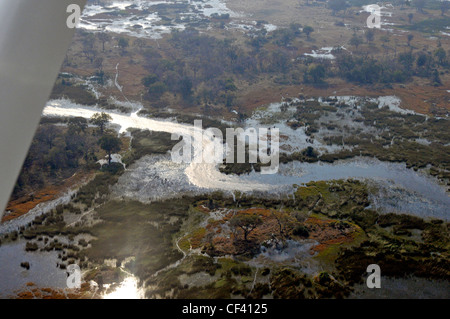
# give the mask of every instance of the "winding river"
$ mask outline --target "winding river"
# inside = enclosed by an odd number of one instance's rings
[[[264,193],[281,196],[292,194],[292,185],[306,183],[312,181],[352,178],[365,179],[374,186],[377,192],[371,195],[373,204],[382,211],[389,211],[409,213],[424,217],[433,217],[448,220],[448,207],[450,207],[450,198],[444,186],[440,185],[437,180],[422,172],[407,169],[405,164],[384,162],[369,158],[359,158],[332,163],[306,163],[294,162],[281,165],[277,174],[264,175],[254,172],[241,176],[221,174],[216,164],[196,163],[195,159],[199,152],[197,146],[213,152],[215,143],[221,143],[221,139],[215,138],[208,132],[192,125],[178,123],[167,120],[154,119],[138,116],[136,112],[129,114],[117,113],[109,111],[108,113],[112,118],[111,124],[118,126],[121,134],[129,128],[147,129],[193,137],[194,153],[193,161],[188,164],[178,164],[171,162],[170,156],[148,157],[140,160],[126,171],[116,187],[116,194],[122,193],[143,201],[163,198],[165,193],[170,197],[172,188],[175,194],[202,192],[217,190],[234,193],[235,191]],[[44,111],[45,116],[78,116],[89,118],[100,110],[75,104],[67,100],[53,100],[48,103]],[[164,181],[156,188],[153,182],[157,180]],[[159,196],[153,195],[157,188]],[[139,195],[133,196],[136,191]],[[200,137],[200,141],[195,142]]]

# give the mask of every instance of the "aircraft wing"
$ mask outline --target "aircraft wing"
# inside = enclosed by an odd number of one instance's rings
[[[0,220],[20,171],[38,125],[42,111],[48,98],[72,38],[75,29],[68,28],[66,22],[71,13],[67,13],[67,7],[71,4],[78,4],[82,10],[87,0],[0,0]]]

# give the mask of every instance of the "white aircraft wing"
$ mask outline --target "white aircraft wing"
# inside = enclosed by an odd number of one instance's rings
[[[42,111],[48,98],[75,30],[67,27],[67,20],[71,14],[66,11],[70,4],[77,4],[82,10],[87,0],[0,0],[0,221],[5,208],[25,158],[41,116]]]

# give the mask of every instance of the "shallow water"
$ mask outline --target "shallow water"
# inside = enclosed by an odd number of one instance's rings
[[[260,253],[246,263],[253,267],[260,268],[269,266],[273,264],[278,265],[288,265],[303,269],[302,272],[312,275],[321,270],[317,260],[312,259],[311,248],[319,244],[316,241],[307,239],[307,240],[296,241],[292,240],[286,240],[284,243],[271,241],[265,244],[267,246],[262,246]]]
[[[58,255],[57,251],[45,252],[25,252],[26,240],[19,240],[15,242],[4,244],[0,247],[0,298],[7,298],[20,290],[23,290],[29,282],[34,283],[37,287],[66,288],[67,272],[58,268],[57,269]],[[29,271],[19,265],[23,262],[29,262],[30,266]]]
[[[381,288],[368,289],[366,284],[356,284],[353,291],[349,297],[351,299],[428,299],[446,299],[450,298],[450,283],[447,281],[443,281],[435,280],[431,281],[426,279],[414,277],[410,278],[389,278],[381,276]]]
[[[438,184],[436,179],[407,168],[404,163],[390,163],[368,158],[360,158],[332,163],[306,163],[294,162],[280,165],[278,173],[265,175],[255,172],[241,176],[222,174],[218,169],[218,165],[205,163],[176,164],[171,161],[169,155],[142,159],[121,177],[115,191],[115,195],[135,198],[146,201],[172,197],[177,194],[216,190],[228,191],[259,192],[278,194],[292,193],[292,185],[306,183],[312,181],[354,178],[371,180],[381,190],[373,196],[374,205],[387,211],[411,213],[424,217],[437,217],[447,220],[450,199],[444,187]],[[217,143],[217,139],[201,138],[204,131],[191,125],[141,117],[134,113],[127,115],[110,112],[112,123],[120,126],[120,132],[124,132],[131,127],[178,134],[192,137],[196,146],[195,140],[201,139],[194,151],[194,161],[200,149],[213,149],[212,144]],[[90,117],[98,110],[80,106],[65,100],[49,101],[44,111],[45,115]],[[204,154],[203,158],[212,155]]]
[[[134,37],[141,37],[155,39],[160,39],[163,34],[167,34],[175,30],[184,30],[189,22],[201,21],[206,17],[210,17],[215,14],[228,14],[232,17],[240,17],[241,15],[229,9],[224,1],[220,0],[211,0],[193,1],[189,0],[173,1],[152,1],[135,0],[131,1],[115,1],[99,5],[87,4],[84,10],[78,28],[84,29],[90,31],[99,31],[104,30],[108,32],[121,33],[127,34]],[[162,16],[167,19],[164,15],[165,11],[161,6],[168,8],[174,12],[179,11],[180,4],[185,4],[188,8],[182,12],[178,12],[179,20],[172,19],[169,23],[165,23],[161,24]],[[101,14],[109,14],[108,19],[97,17]],[[162,15],[157,11],[162,11]]]

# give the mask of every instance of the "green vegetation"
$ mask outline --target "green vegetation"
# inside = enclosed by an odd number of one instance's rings
[[[126,47],[127,49],[129,46],[129,40],[127,38],[121,37],[118,40],[118,47],[119,47],[121,51],[121,55],[125,55],[126,51]]]
[[[383,270],[384,275],[390,277],[404,277],[406,274],[433,279],[446,280],[450,279],[449,267],[448,244],[448,234],[444,227],[437,227],[434,225],[429,225],[440,235],[444,242],[437,241],[432,244],[423,244],[412,240],[400,238],[397,236],[383,236],[373,240],[363,242],[360,246],[353,248],[344,250],[341,255],[336,261],[338,268],[342,277],[351,284],[363,281],[361,275],[364,271],[367,264],[378,264]],[[445,233],[447,238],[442,238]],[[445,245],[443,249],[441,245]]]
[[[244,233],[244,240],[248,242],[248,237],[251,232],[261,224],[263,223],[262,218],[254,214],[246,214],[244,215],[240,214],[242,215],[237,215],[233,217],[230,221],[230,225],[233,227],[242,229]]]
[[[111,156],[113,152],[117,152],[120,151],[121,147],[121,140],[115,136],[110,134],[108,134],[103,136],[99,139],[98,143],[102,149],[106,151],[108,155],[108,163],[110,166],[111,162]]]
[[[49,99],[57,99],[64,98],[69,99],[74,102],[82,105],[86,105],[90,106],[95,105],[97,101],[94,95],[87,90],[87,86],[77,83],[73,80],[69,79],[59,78],[55,83],[51,94]]]
[[[57,184],[66,178],[70,177],[79,169],[83,168],[88,170],[97,166],[96,162],[99,151],[96,140],[91,129],[86,129],[86,122],[75,119],[68,120],[68,128],[51,124],[41,124],[37,130],[17,181],[12,196],[12,200],[24,195],[27,193],[38,190],[50,184]]]
[[[297,110],[293,117],[287,121],[287,125],[294,129],[301,127],[306,127],[305,133],[314,139],[324,127],[322,119],[335,114],[339,118],[347,118],[355,123],[362,123],[366,129],[374,129],[376,133],[364,133],[359,129],[347,124],[332,124],[328,123],[326,127],[332,131],[321,136],[322,141],[329,145],[344,145],[351,146],[352,150],[343,150],[332,153],[325,153],[319,156],[314,148],[309,147],[301,151],[290,154],[280,154],[280,164],[295,160],[306,162],[314,162],[318,161],[331,162],[342,159],[347,159],[359,156],[375,157],[382,161],[397,162],[404,162],[408,168],[423,169],[430,165],[429,173],[444,181],[448,181],[450,168],[448,160],[450,156],[450,147],[446,145],[450,137],[450,130],[446,118],[427,118],[421,115],[409,114],[402,114],[394,111],[390,111],[387,107],[379,108],[377,103],[361,102],[360,109],[356,114],[349,118],[345,115],[350,107],[344,103],[339,103],[331,97],[327,101],[328,105],[317,101],[291,102],[290,106],[296,106]],[[251,172],[252,166],[248,164],[228,164],[220,170],[225,173],[241,174]],[[430,143],[418,143],[418,139],[428,140]],[[253,165],[257,172],[259,165]]]
[[[306,83],[319,84],[323,83],[326,73],[325,67],[321,64],[312,64],[304,74],[304,82]]]
[[[75,173],[83,170],[88,171],[99,168],[97,161],[104,154],[101,149],[107,152],[110,165],[111,153],[120,151],[121,141],[112,131],[106,131],[106,125],[112,119],[107,113],[95,113],[90,122],[97,126],[100,136],[97,135],[94,129],[88,127],[88,120],[81,117],[65,118],[43,118],[37,130],[15,186],[11,199],[15,199],[28,193],[39,190],[49,185],[60,184]],[[66,123],[67,127],[57,125],[62,122]],[[118,167],[111,167],[115,172]],[[103,137],[103,133],[109,133]]]
[[[78,259],[84,268],[102,264],[104,259],[117,259],[117,265],[129,257],[135,257],[126,264],[127,271],[134,273],[145,283],[147,297],[198,298],[231,298],[235,297],[258,298],[269,296],[276,298],[342,298],[348,296],[352,289],[352,285],[363,280],[367,263],[378,263],[386,276],[402,277],[408,274],[428,278],[449,278],[448,251],[450,243],[447,224],[437,220],[426,221],[415,216],[392,214],[381,214],[367,209],[369,193],[365,184],[356,180],[320,182],[312,182],[302,186],[296,186],[295,199],[261,199],[242,194],[236,194],[236,201],[219,193],[195,197],[188,197],[175,201],[164,201],[147,204],[131,201],[109,200],[95,209],[94,218],[100,220],[91,226],[79,224],[69,227],[64,222],[62,217],[67,213],[77,213],[77,206],[89,202],[83,199],[89,193],[96,194],[104,183],[96,178],[116,178],[109,171],[100,174],[77,195],[73,205],[60,206],[48,214],[36,218],[32,225],[18,234],[29,240],[45,239],[27,244],[27,250],[39,249],[60,251],[61,260],[60,267],[65,267],[67,262]],[[268,232],[283,242],[288,239],[293,240],[315,239],[326,248],[313,258],[327,270],[311,275],[306,274],[298,267],[269,262],[264,269],[255,268],[247,263],[259,253],[258,247],[265,245],[264,232]],[[251,222],[242,224],[251,236],[237,245],[254,246],[253,253],[241,254],[239,248],[232,258],[214,258],[208,245],[215,242],[211,233],[217,233],[219,225],[232,224],[241,219],[224,215],[224,221],[209,220],[205,228],[200,226],[209,214],[205,209],[226,208],[243,212],[234,216],[248,216]],[[120,273],[119,269],[102,266],[88,273],[89,278],[102,282],[119,281]],[[96,237],[88,245],[86,241],[79,240],[77,245],[67,245],[55,240],[46,239],[58,235],[71,236],[88,233]],[[190,244],[184,245],[185,258],[175,245],[180,235]],[[203,255],[198,255],[190,249],[201,248]],[[162,269],[178,261],[178,267]],[[414,229],[420,232],[416,237]],[[185,237],[187,229],[190,234]],[[106,187],[102,192],[108,192]]]
[[[346,1],[344,0],[330,0],[328,3],[328,9],[329,7],[332,11],[332,14],[335,15],[339,12],[347,9],[348,6]],[[353,0],[350,4],[359,6],[361,5],[359,2],[355,4]]]
[[[177,99],[186,106],[201,104],[207,114],[211,111],[213,104],[230,109],[238,106],[236,102],[237,81],[251,82],[259,74],[290,73],[293,66],[288,53],[286,49],[293,40],[301,36],[301,25],[293,24],[288,28],[275,30],[272,35],[259,34],[249,39],[248,44],[253,48],[253,52],[248,52],[229,38],[221,40],[211,36],[201,34],[193,30],[187,30],[172,33],[169,44],[176,53],[177,58],[168,58],[155,49],[148,49],[143,54],[145,58],[145,66],[149,73],[141,80],[147,91],[146,98],[155,108],[164,107],[170,96]],[[263,48],[270,40],[281,48],[269,53]],[[314,30],[310,26],[305,26],[302,31],[308,39]]]
[[[445,17],[441,19],[432,18],[434,19],[429,19],[414,23],[414,24],[408,26],[404,26],[405,29],[413,30],[428,33],[437,33],[440,31],[446,31],[446,26],[447,28],[450,24],[450,17]]]
[[[90,120],[92,124],[98,126],[101,135],[102,133],[103,135],[106,126],[112,119],[110,115],[106,113],[102,112],[100,113],[96,113],[92,116]]]
[[[105,259],[116,259],[120,261],[128,257],[136,257],[127,267],[144,280],[155,272],[176,261],[182,257],[181,253],[173,247],[173,235],[179,231],[182,221],[186,216],[189,206],[187,201],[180,200],[176,202],[172,201],[153,203],[147,205],[132,201],[110,201],[96,209],[98,217],[102,222],[93,226],[90,231],[97,239],[91,242],[91,247],[86,250],[86,254],[89,260],[101,262]],[[173,217],[178,221],[173,223]]]
[[[398,55],[397,60],[380,60],[373,58],[356,57],[345,53],[338,55],[336,62],[339,76],[351,82],[363,84],[384,83],[402,83],[410,80],[412,76],[418,76],[432,79],[432,85],[436,82],[433,78],[434,70],[441,66],[448,68],[449,66],[447,61],[444,61],[444,57],[438,59],[430,53],[418,53],[406,52]],[[361,42],[355,40],[355,43],[350,43],[357,47]]]
[[[316,182],[297,188],[296,201],[271,201],[242,196],[239,203],[230,202],[219,194],[212,195],[208,199],[192,198],[194,208],[200,205],[215,207],[258,207],[278,209],[282,207],[289,208],[288,213],[301,222],[293,229],[294,235],[304,238],[316,238],[322,242],[323,232],[345,234],[352,229],[355,234],[350,236],[347,244],[325,244],[330,246],[314,258],[331,270],[323,271],[314,276],[306,275],[300,268],[294,267],[271,266],[267,269],[261,271],[245,264],[253,255],[236,255],[234,259],[224,258],[215,259],[205,256],[188,255],[178,267],[163,272],[147,281],[148,297],[203,298],[232,298],[238,296],[249,298],[260,298],[264,296],[271,296],[275,298],[344,298],[352,292],[352,285],[364,279],[365,267],[371,263],[382,263],[387,270],[388,276],[407,276],[410,269],[414,275],[429,278],[448,278],[448,248],[450,243],[446,225],[438,220],[425,221],[415,216],[391,214],[383,215],[364,208],[368,205],[368,192],[365,185],[358,181],[344,181]],[[422,238],[414,238],[403,230],[420,229]],[[208,246],[211,239],[207,239],[210,235],[202,229],[203,245]],[[203,273],[208,273],[200,286],[194,278]],[[270,286],[264,278],[270,273]],[[365,234],[360,234],[356,225],[361,227]],[[279,219],[283,224],[290,219]],[[266,228],[269,220],[265,219],[264,223]],[[255,271],[257,280],[253,286]],[[313,218],[305,222],[308,215]],[[439,257],[431,252],[439,252]],[[257,242],[261,239],[251,237]],[[386,257],[384,264],[381,259]],[[218,229],[213,226],[215,233]]]
[[[125,154],[123,158],[123,162],[128,165],[132,164],[136,160],[146,155],[157,154],[164,154],[171,150],[179,141],[175,141],[171,140],[171,134],[164,132],[156,132],[147,130],[143,130],[131,129],[131,134],[132,138],[131,143],[131,150]]]
[[[97,173],[92,181],[87,184],[82,186],[78,191],[74,199],[73,198],[74,203],[80,203],[85,205],[88,207],[92,206],[95,203],[99,204],[105,202],[109,194],[110,186],[116,183],[120,175],[123,171],[123,166],[117,163],[111,163],[113,164],[109,167],[104,168],[102,172]]]

